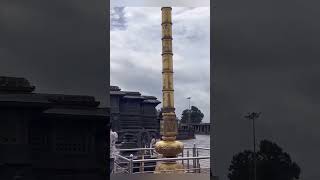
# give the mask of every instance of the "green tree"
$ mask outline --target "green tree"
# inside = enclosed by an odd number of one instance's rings
[[[204,114],[195,106],[191,106],[191,112],[190,119],[191,123],[201,123],[204,116]],[[181,123],[187,123],[189,120],[189,109],[186,109],[182,112]]]
[[[294,162],[291,159],[290,155],[282,150],[278,145],[274,143],[267,140],[262,140],[260,143],[259,150],[257,153],[257,180],[289,180],[298,179],[301,171],[299,166]],[[228,176],[230,180],[246,180],[253,179],[253,152],[248,150],[239,153],[234,156],[229,167],[229,172]]]

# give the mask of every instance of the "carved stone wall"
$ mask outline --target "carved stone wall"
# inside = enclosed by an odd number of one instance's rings
[[[56,94],[45,94],[33,93],[34,88],[25,78],[4,77],[0,77],[0,179],[26,179],[30,180],[43,179],[59,180],[64,178],[73,179],[82,179],[82,177],[93,180],[106,179],[106,165],[105,159],[107,138],[107,126],[109,119],[109,112],[107,108],[98,108],[99,102],[94,97],[88,96],[79,96]]]
[[[149,146],[152,136],[159,136],[160,130],[160,123],[157,116],[156,106],[160,103],[155,96],[142,96],[139,92],[123,91],[117,86],[111,86],[110,90],[111,122],[114,129],[118,133],[119,137],[119,142],[123,142],[123,148],[129,148]]]

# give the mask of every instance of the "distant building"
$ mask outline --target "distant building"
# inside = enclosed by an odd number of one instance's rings
[[[109,118],[108,109],[104,108],[98,108],[99,103],[93,96],[86,96],[55,94],[34,93],[34,88],[25,78],[5,77],[0,77],[0,179],[50,179],[54,180],[67,179],[101,179],[101,173],[106,170],[105,153],[105,147],[108,140],[106,137]]]
[[[123,143],[121,148],[133,148],[149,146],[152,136],[158,137],[160,132],[160,122],[157,113],[156,106],[161,103],[153,96],[144,96],[137,92],[127,91],[123,91],[117,86],[110,86],[110,108],[111,117],[110,119],[114,130],[118,133],[119,137],[119,141]]]
[[[121,148],[135,148],[149,146],[152,136],[157,137],[161,136],[161,131],[163,124],[162,118],[158,113],[156,108],[161,102],[157,100],[157,98],[153,96],[144,96],[140,94],[142,93],[131,91],[123,91],[117,86],[110,86],[110,120],[112,124],[114,130],[118,133],[119,137],[119,142],[122,142]],[[203,128],[203,124],[192,124],[188,125],[182,124],[178,124],[178,132],[177,139],[182,140],[195,138],[195,133],[200,134],[207,134],[211,131],[207,127]]]
[[[210,130],[211,124],[209,123],[189,123],[185,124],[180,124],[179,129],[184,130],[193,131],[194,134],[201,134],[208,135],[210,134]]]

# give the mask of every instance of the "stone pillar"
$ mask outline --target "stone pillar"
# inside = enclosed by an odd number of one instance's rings
[[[175,140],[177,133],[177,126],[175,110],[174,105],[174,98],[173,75],[173,64],[172,41],[172,22],[171,15],[172,7],[161,7],[162,15],[162,76],[163,90],[162,88],[163,96],[163,110],[162,114],[163,120],[163,132],[162,141],[159,141],[155,146],[155,150],[166,158],[177,157],[177,155],[183,151],[183,144],[180,142]],[[179,164],[175,161],[165,162],[160,163],[156,166],[155,173],[171,173],[184,172],[184,168],[183,165]]]

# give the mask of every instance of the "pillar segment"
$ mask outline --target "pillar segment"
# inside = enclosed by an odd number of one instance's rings
[[[157,152],[163,155],[163,157],[168,158],[177,157],[177,155],[183,151],[183,143],[176,141],[177,129],[177,124],[175,111],[174,104],[174,97],[173,74],[173,63],[172,40],[172,19],[171,15],[172,7],[161,7],[162,15],[162,76],[162,80],[163,86],[162,90],[163,94],[163,109],[162,113],[163,123],[163,132],[162,141],[160,141],[156,144],[155,149]],[[184,172],[184,167],[180,164],[175,161],[168,162],[163,162],[157,165],[155,172],[158,173],[171,173]]]
[[[163,96],[163,114],[162,114],[164,122],[164,137],[175,137],[177,134],[176,118],[174,104],[174,98],[173,75],[173,64],[172,41],[172,28],[171,11],[171,7],[164,7],[160,10],[162,10],[162,63],[162,68],[163,90],[162,88]]]

